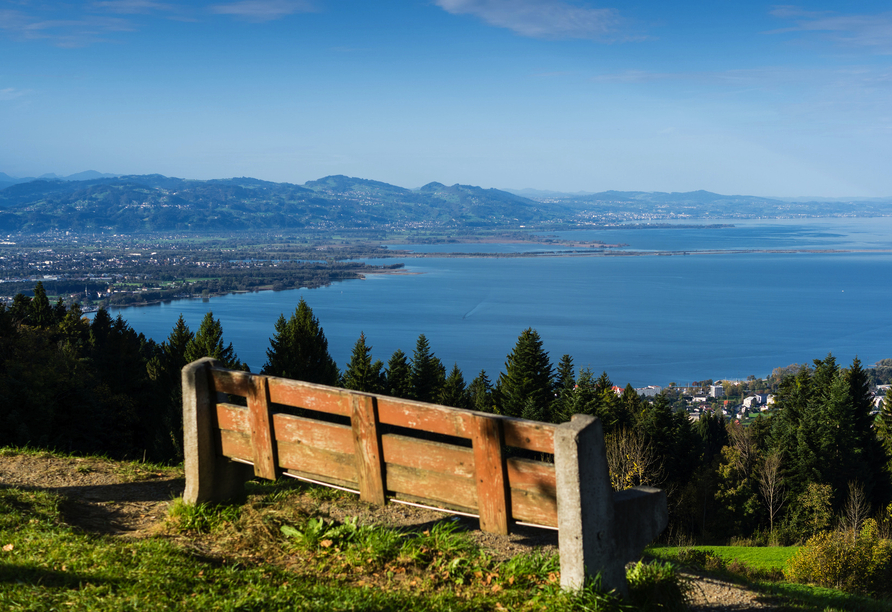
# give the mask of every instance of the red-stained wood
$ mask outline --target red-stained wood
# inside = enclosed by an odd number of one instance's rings
[[[506,446],[525,449],[550,454],[554,454],[554,433],[555,425],[546,423],[510,418],[505,418],[503,422],[503,428],[504,442]]]
[[[210,370],[213,387],[215,392],[247,397],[250,392],[253,385],[252,380],[255,376],[245,372],[229,370],[217,368],[211,368]]]
[[[307,445],[284,442],[279,442],[279,465],[286,470],[294,470],[313,475],[309,477],[321,480],[330,479],[351,483],[355,488],[358,484],[359,480],[354,453],[346,454],[312,447]]]
[[[355,450],[352,431],[350,426],[331,423],[279,413],[273,416],[274,429],[276,433],[276,439],[279,444],[288,443],[299,444],[343,454],[353,454]]]
[[[252,382],[247,399],[253,454],[253,460],[255,475],[264,479],[275,480],[278,476],[275,442],[272,426],[272,420],[269,409],[269,396],[267,382],[267,378],[263,376],[254,376]]]
[[[381,441],[378,429],[378,414],[375,396],[356,393],[352,395],[352,412],[351,421],[355,451],[355,457],[359,479],[359,487],[361,499],[370,503],[382,505],[386,502],[385,491],[383,457],[381,447]]]
[[[250,462],[253,460],[253,453],[250,435],[246,433],[240,433],[228,430],[220,430],[219,443],[220,454],[225,457],[233,459],[238,459]]]
[[[351,393],[347,391],[310,383],[274,377],[269,378],[270,399],[273,403],[296,407],[344,416],[351,416],[350,398]]]
[[[502,454],[502,439],[499,419],[475,414],[472,440],[475,465],[475,475],[478,503],[477,502],[481,531],[502,534],[508,534],[509,510],[505,472],[505,464]]]
[[[386,470],[388,491],[399,494],[411,495],[423,503],[434,505],[441,503],[453,505],[476,512],[477,506],[477,493],[474,479],[454,476],[437,472],[432,472],[388,463]]]
[[[219,403],[216,407],[218,425],[221,430],[229,430],[247,434],[250,434],[250,422],[247,408],[231,404]]]
[[[556,478],[554,464],[513,457],[509,457],[506,461],[507,474],[509,487],[513,489],[522,489],[532,491],[542,495],[551,496],[556,499]]]
[[[383,424],[392,425],[458,437],[471,438],[471,423],[474,413],[467,411],[435,405],[383,396],[378,396],[378,405],[379,421]]]
[[[550,527],[557,527],[557,503],[555,498],[548,496],[543,496],[529,491],[517,489],[511,489],[511,510],[513,520]]]
[[[471,449],[392,434],[382,435],[382,447],[384,462],[388,465],[398,465],[472,479],[474,478],[474,455]]]

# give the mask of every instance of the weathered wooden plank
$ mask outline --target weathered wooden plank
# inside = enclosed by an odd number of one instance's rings
[[[474,479],[455,476],[437,472],[432,472],[394,464],[386,464],[386,477],[388,490],[395,493],[413,495],[419,502],[435,506],[439,503],[450,504],[476,512],[477,506],[477,494]]]
[[[233,404],[219,403],[216,406],[216,411],[219,429],[229,430],[247,434],[250,434],[250,422],[247,408]]]
[[[302,408],[332,414],[347,416],[351,415],[350,399],[351,393],[347,391],[310,383],[274,377],[269,377],[270,398],[273,403]]]
[[[315,479],[323,480],[330,478],[349,483],[357,487],[359,480],[354,453],[347,454],[316,448],[307,445],[284,442],[280,442],[278,451],[279,455],[279,464],[283,469],[294,470],[313,475]]]
[[[448,513],[456,513],[478,517],[476,508],[467,507],[455,504],[439,501],[434,502],[426,498],[404,493],[394,493],[390,499],[438,509]]]
[[[505,473],[505,465],[502,453],[502,439],[499,419],[475,414],[472,440],[475,465],[475,476],[478,501],[477,505],[480,518],[480,527],[482,531],[501,534],[508,534],[509,510]]]
[[[468,478],[474,478],[474,455],[471,449],[392,434],[382,435],[382,450],[385,464],[393,464]]]
[[[471,423],[474,413],[447,407],[382,396],[378,396],[378,411],[380,423],[459,437],[471,438]]]
[[[555,425],[548,423],[544,423],[519,419],[507,418],[502,422],[504,442],[506,446],[525,449],[550,454],[554,454],[554,433]]]
[[[269,409],[269,398],[267,378],[263,376],[254,376],[251,380],[252,384],[247,398],[253,453],[253,460],[255,476],[270,480],[276,480],[278,476],[275,439],[272,429],[272,421]]]
[[[246,372],[214,368],[210,370],[215,392],[247,397],[252,387],[252,379],[255,376]]]
[[[225,457],[244,460],[249,462],[253,460],[253,452],[251,444],[251,439],[249,434],[236,432],[228,430],[220,430],[220,435],[218,439],[219,449],[220,455]]]
[[[556,497],[556,478],[554,464],[547,463],[514,457],[509,457],[506,461],[508,484],[511,489],[522,489],[532,491],[542,495]]]
[[[279,443],[286,442],[297,444],[302,444],[321,449],[344,454],[353,454],[355,450],[352,431],[350,426],[314,420],[280,413],[273,414],[273,421],[276,438]]]
[[[352,395],[352,412],[351,421],[355,451],[355,457],[359,479],[359,487],[361,499],[368,502],[382,505],[386,502],[384,477],[383,454],[381,448],[381,441],[378,429],[378,414],[375,396],[358,394]]]
[[[555,498],[549,496],[539,495],[534,492],[518,489],[511,489],[511,506],[512,518],[516,521],[524,522],[551,527],[557,527],[557,503]]]
[[[289,469],[285,470],[285,474],[300,479],[309,480],[336,488],[345,489],[353,492],[358,493],[356,481],[349,481],[315,474],[298,470]]]

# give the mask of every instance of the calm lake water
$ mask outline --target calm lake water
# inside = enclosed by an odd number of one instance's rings
[[[133,328],[160,342],[166,338],[181,312],[193,331],[209,309],[222,321],[225,339],[256,372],[263,364],[276,317],[292,312],[303,295],[323,326],[334,358],[343,369],[360,332],[364,332],[375,357],[385,362],[397,348],[411,355],[419,332],[426,334],[436,355],[450,368],[456,362],[469,382],[482,368],[495,380],[522,329],[536,328],[555,363],[567,352],[577,365],[607,372],[616,385],[681,384],[694,380],[767,376],[774,367],[825,357],[830,351],[845,365],[857,354],[866,365],[892,355],[892,284],[892,218],[728,221],[733,229],[673,228],[561,232],[563,238],[629,244],[623,250],[691,252],[688,256],[488,258],[406,258],[406,275],[375,275],[318,289],[233,295],[205,300],[197,299],[119,311]],[[856,249],[851,253],[769,253],[695,254],[700,249]],[[550,250],[546,245],[460,245],[465,252],[511,252]],[[399,247],[435,253],[460,250],[454,246],[405,246]]]

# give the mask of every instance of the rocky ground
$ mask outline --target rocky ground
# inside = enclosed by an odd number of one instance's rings
[[[122,463],[94,458],[57,457],[31,454],[0,454],[0,487],[37,488],[56,492],[65,497],[64,512],[66,521],[73,526],[90,532],[118,537],[145,538],[161,530],[168,506],[172,500],[182,494],[185,483],[182,471],[177,469],[158,470],[132,463]],[[691,610],[699,612],[715,611],[778,610],[784,609],[750,589],[725,580],[688,571],[693,587]],[[360,521],[397,526],[423,525],[441,519],[443,513],[401,504],[389,504],[381,509],[353,499],[339,499],[324,503],[321,509],[337,520],[356,515]],[[535,548],[557,549],[557,534],[553,531],[522,527],[509,537],[483,533],[476,529],[476,519],[459,519],[465,522],[476,541],[496,557],[503,558]]]

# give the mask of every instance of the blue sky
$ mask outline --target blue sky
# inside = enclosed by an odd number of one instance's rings
[[[383,2],[324,0],[215,0],[179,3],[150,0],[70,1],[0,0],[0,171],[16,176],[77,172],[150,173],[201,179],[243,176],[300,183],[331,174],[346,174],[415,188],[431,181],[496,187],[586,191],[616,190],[683,191],[702,189],[729,194],[789,196],[890,196],[892,189],[892,9],[888,2],[815,2],[799,5],[711,2],[594,2],[566,0],[414,0]]]

